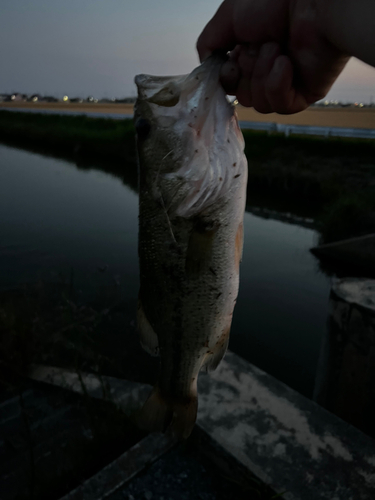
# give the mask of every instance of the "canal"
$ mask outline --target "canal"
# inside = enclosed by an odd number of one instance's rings
[[[127,181],[127,169],[133,171],[129,178],[134,179],[134,165],[125,165],[121,178],[95,166],[82,168],[70,162],[6,146],[0,144],[0,290],[5,291],[36,281],[53,282],[74,277],[74,286],[78,289],[82,302],[91,300],[96,287],[108,285],[117,287],[123,299],[135,303],[138,291],[137,232],[138,200],[134,183]],[[232,327],[230,349],[308,397],[312,397],[321,342],[326,328],[330,278],[322,272],[309,249],[317,243],[318,235],[313,229],[294,223],[259,216],[249,211],[244,214],[245,236],[240,289]]]

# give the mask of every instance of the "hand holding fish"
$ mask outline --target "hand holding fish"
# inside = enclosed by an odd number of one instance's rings
[[[225,90],[230,94],[236,95],[241,105],[252,106],[261,113],[277,112],[283,114],[298,113],[326,95],[352,55],[357,57],[370,64],[375,65],[375,55],[372,20],[375,16],[375,4],[366,0],[359,0],[355,2],[351,0],[225,0],[211,20],[204,29],[197,42],[198,52],[202,61],[216,50],[231,51],[229,61],[222,66],[221,81]]]

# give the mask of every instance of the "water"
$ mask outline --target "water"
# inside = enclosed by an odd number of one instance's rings
[[[40,279],[55,281],[61,276],[69,276],[73,269],[75,281],[85,294],[89,294],[93,277],[98,283],[102,277],[120,287],[124,299],[135,300],[138,292],[137,231],[137,194],[119,178],[96,169],[82,170],[72,163],[0,145],[0,289],[12,288],[24,282],[32,283]],[[307,251],[316,243],[317,235],[313,230],[279,221],[261,218],[250,213],[245,213],[245,237],[240,290],[232,327],[230,349],[307,396],[312,395],[321,340],[325,331],[330,280],[319,271],[316,259]]]

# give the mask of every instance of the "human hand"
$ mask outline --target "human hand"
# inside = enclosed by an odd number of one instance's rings
[[[228,60],[223,66],[221,72],[221,82],[227,93],[236,96],[240,104],[248,107],[252,106],[261,113],[277,112],[283,114],[298,113],[326,95],[348,61],[349,56],[332,44],[327,38],[322,28],[314,0],[224,0],[214,16],[204,29],[197,42],[197,48],[201,61],[217,50],[231,51]]]

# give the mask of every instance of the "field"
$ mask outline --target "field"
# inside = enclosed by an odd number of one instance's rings
[[[287,124],[334,127],[367,128],[375,129],[375,108],[317,108],[313,107],[294,115],[278,115],[274,113],[265,115],[258,113],[253,108],[245,108],[238,105],[237,110],[239,119],[245,121],[273,122]],[[0,108],[17,108],[41,110],[47,109],[50,110],[85,112],[127,114],[133,114],[133,104],[122,104],[100,103],[95,104],[87,103],[36,103],[20,102],[18,103],[0,103]]]

